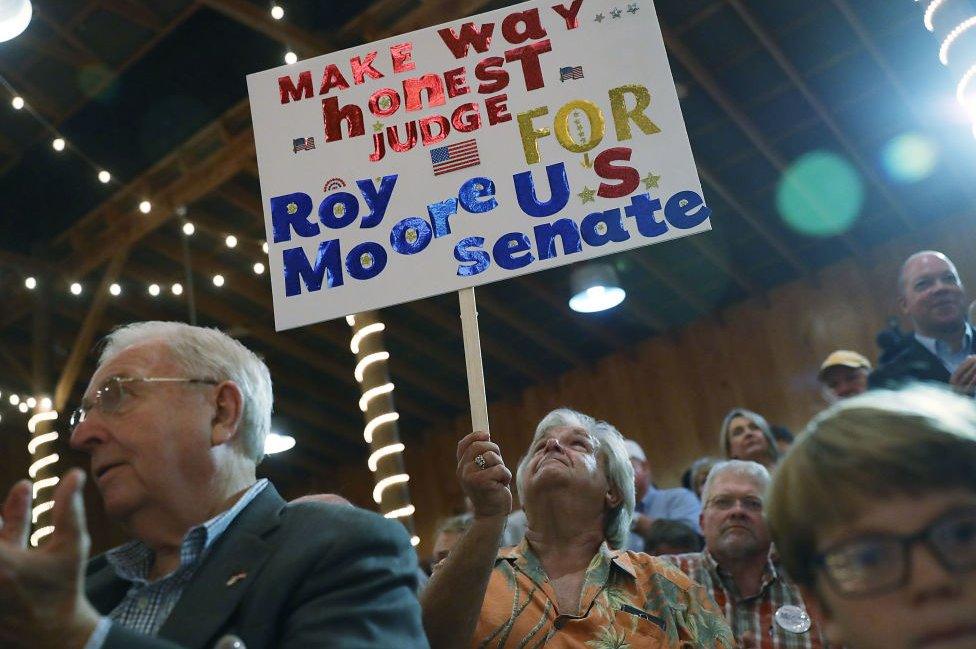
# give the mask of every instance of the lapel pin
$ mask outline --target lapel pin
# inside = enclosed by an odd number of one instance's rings
[[[226,585],[228,588],[233,586],[247,577],[247,572],[240,572],[233,575],[227,580]]]

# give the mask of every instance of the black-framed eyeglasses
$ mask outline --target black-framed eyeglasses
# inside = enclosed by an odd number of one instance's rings
[[[111,377],[96,392],[89,403],[84,402],[72,412],[69,422],[70,429],[74,430],[80,423],[84,421],[88,413],[95,407],[104,413],[117,413],[130,393],[125,386],[131,383],[179,383],[216,385],[220,382],[214,380],[171,377]]]
[[[866,597],[898,589],[909,581],[911,548],[917,543],[923,543],[941,565],[949,572],[961,572],[976,569],[976,506],[953,510],[941,516],[924,529],[912,535],[874,534],[848,540],[826,550],[814,559],[834,589],[841,595],[851,597]]]

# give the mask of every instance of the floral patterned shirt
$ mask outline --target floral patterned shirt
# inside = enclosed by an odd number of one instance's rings
[[[524,539],[520,545],[500,550],[493,569],[472,643],[472,647],[498,649],[505,648],[520,649],[578,647],[593,649],[732,649],[735,645],[727,622],[703,588],[669,564],[647,554],[610,549],[604,541],[585,572],[578,615],[560,613],[555,592],[540,562]]]

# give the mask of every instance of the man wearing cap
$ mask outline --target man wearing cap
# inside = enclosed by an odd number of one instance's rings
[[[870,387],[894,387],[907,381],[934,381],[952,384],[957,391],[973,394],[976,389],[976,359],[973,330],[966,320],[966,298],[963,286],[955,266],[942,252],[922,251],[912,255],[904,262],[899,275],[899,305],[901,312],[911,320],[915,328],[914,339],[893,359],[873,372],[869,377]]]
[[[823,386],[823,393],[829,403],[834,403],[839,400],[861,394],[868,390],[868,375],[872,369],[871,364],[864,356],[854,351],[846,350],[838,350],[833,352],[824,360],[819,371],[818,378]]]
[[[701,533],[699,522],[700,504],[694,493],[684,488],[658,489],[652,484],[652,474],[646,456],[641,446],[634,441],[627,439],[625,444],[634,472],[636,503],[631,530],[627,543],[627,549],[639,552],[644,551],[646,538],[650,535],[652,524],[657,520],[672,520],[681,522],[687,525],[697,533]]]

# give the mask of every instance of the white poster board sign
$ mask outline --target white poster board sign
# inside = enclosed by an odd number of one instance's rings
[[[267,234],[276,326],[281,330],[530,273],[708,230],[708,216],[652,1],[550,0],[525,3],[247,76]]]

